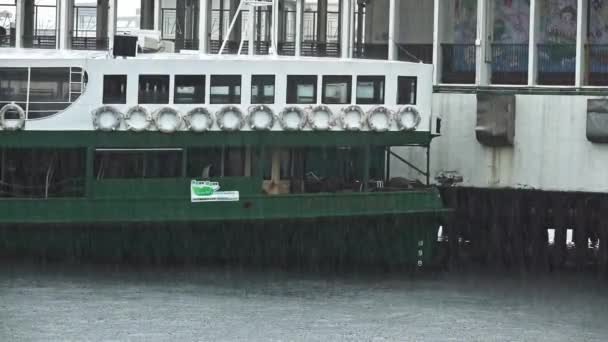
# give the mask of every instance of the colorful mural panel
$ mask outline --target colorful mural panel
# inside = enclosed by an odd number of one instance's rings
[[[469,44],[474,43],[476,36],[477,8],[477,0],[453,0],[454,8],[453,7],[454,19],[454,43],[459,44]]]
[[[608,44],[608,1],[604,0],[590,0],[589,17],[589,42],[595,44]]]
[[[541,2],[540,31],[540,43],[545,44],[576,44],[577,20],[577,0],[545,0]]]

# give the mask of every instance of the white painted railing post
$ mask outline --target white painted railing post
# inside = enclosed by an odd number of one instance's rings
[[[351,49],[349,40],[350,36],[352,11],[352,5],[351,7],[352,0],[342,0],[341,5],[341,27],[340,34],[341,56],[343,58],[349,58]]]
[[[578,0],[577,15],[577,29],[576,52],[576,60],[575,83],[575,87],[581,87],[586,84],[587,68],[588,61],[586,57],[587,31],[587,12],[588,0]]]
[[[538,51],[537,46],[537,40],[539,28],[538,22],[540,9],[540,0],[530,0],[530,12],[529,35],[529,47],[528,78],[528,86],[532,86],[536,85],[537,73],[537,55]]]
[[[154,30],[156,31],[160,31],[161,29],[161,25],[160,23],[162,19],[161,16],[161,0],[154,0]]]
[[[117,33],[117,0],[109,0],[108,5],[108,28],[107,33],[108,37],[108,50],[113,50],[114,37]]]

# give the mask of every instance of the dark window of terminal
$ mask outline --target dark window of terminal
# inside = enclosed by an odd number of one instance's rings
[[[0,68],[0,108],[9,103],[14,102],[24,109],[26,108],[28,81],[28,68]]]
[[[127,92],[127,75],[104,75],[103,100],[103,104],[126,104]]]
[[[323,76],[322,102],[326,104],[351,104],[352,82],[352,76]]]
[[[195,179],[207,179],[215,177],[221,177],[222,169],[222,147],[210,147],[208,148],[192,148],[188,150],[187,177]]]
[[[356,103],[359,104],[384,104],[385,96],[385,76],[357,76]]]
[[[210,104],[241,104],[241,75],[211,75],[210,86]]]
[[[99,150],[95,152],[94,169],[94,174],[97,180],[106,179],[125,179],[148,178],[177,178],[182,176],[182,160],[183,154],[181,149],[174,150]]]
[[[417,78],[413,77],[399,76],[398,79],[398,93],[397,104],[416,104],[417,98],[416,94],[417,90]]]
[[[176,75],[175,80],[174,103],[177,104],[201,104],[205,103],[205,83],[206,79],[205,75]]]
[[[271,104],[275,102],[275,75],[252,75],[251,86],[251,104]]]
[[[292,104],[315,104],[317,100],[317,75],[287,75],[287,103]]]
[[[139,91],[138,102],[141,104],[169,104],[169,97],[170,77],[167,75],[139,75]]]

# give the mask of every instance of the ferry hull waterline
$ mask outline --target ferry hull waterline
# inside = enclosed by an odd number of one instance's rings
[[[325,265],[419,268],[432,264],[438,230],[448,212],[436,188],[430,185],[429,158],[431,141],[438,136],[431,110],[432,66],[420,63],[268,56],[226,56],[180,53],[144,55],[123,59],[96,52],[48,52],[8,49],[0,57],[0,73],[3,91],[0,111],[0,257],[31,257],[52,260],[85,260],[119,262],[236,262],[246,264],[298,266]]]

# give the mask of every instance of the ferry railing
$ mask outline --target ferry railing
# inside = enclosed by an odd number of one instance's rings
[[[476,49],[475,44],[441,44],[442,60],[442,83],[455,84],[471,84],[475,83]]]
[[[492,60],[492,69],[491,80],[492,84],[527,84],[529,52],[529,44],[491,44]]]
[[[72,49],[77,50],[107,50],[109,45],[108,38],[86,37],[72,36]]]
[[[384,60],[388,59],[388,44],[379,43],[381,44],[355,44],[355,47],[353,49],[353,58],[364,59],[375,59]]]
[[[269,54],[270,48],[270,41],[256,41],[255,49],[255,53],[259,55],[265,55]],[[222,54],[237,54],[239,47],[240,42],[234,41],[228,41],[224,50]],[[217,54],[221,47],[222,41],[214,40],[210,40],[210,54]],[[249,42],[245,41],[243,45],[242,54],[246,54],[248,50]]]
[[[576,62],[576,44],[537,44],[538,56],[538,84],[543,85],[574,85]]]
[[[36,35],[32,36],[24,36],[24,47],[28,48],[51,49],[55,49],[57,40],[56,41],[56,36],[52,35]]]
[[[608,44],[589,44],[585,46],[588,76],[588,85],[597,86],[608,86]]]
[[[9,35],[3,35],[1,36],[0,37],[0,47],[14,47],[15,45],[15,38]]]

